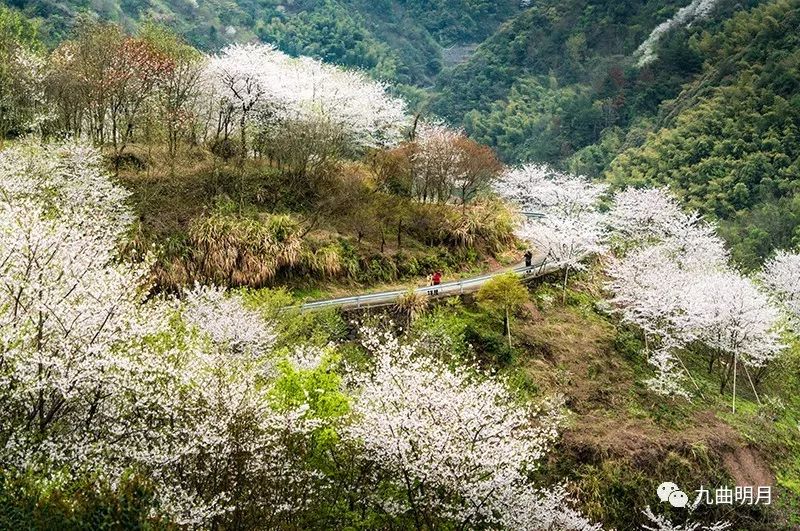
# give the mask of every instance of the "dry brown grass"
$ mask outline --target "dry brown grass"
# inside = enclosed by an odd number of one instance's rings
[[[130,153],[145,166],[122,166],[119,178],[132,193],[132,202],[139,216],[139,229],[133,249],[138,252],[155,246],[160,257],[153,274],[158,288],[171,290],[196,281],[255,287],[287,283],[332,282],[383,283],[430,273],[434,268],[449,271],[472,266],[476,261],[501,254],[513,246],[510,214],[497,204],[478,203],[465,209],[455,205],[424,204],[382,190],[369,167],[357,161],[339,164],[339,174],[326,184],[324,193],[307,193],[294,197],[281,172],[267,160],[250,160],[242,167],[234,162],[226,164],[200,149],[170,168],[162,157],[136,145]]]

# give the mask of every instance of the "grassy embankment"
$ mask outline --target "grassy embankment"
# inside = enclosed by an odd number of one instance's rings
[[[157,257],[153,275],[158,289],[172,290],[196,282],[255,288],[285,286],[299,299],[324,297],[396,286],[418,285],[427,275],[440,268],[450,280],[514,263],[520,256],[512,235],[513,215],[504,205],[489,199],[475,201],[464,209],[456,205],[423,203],[381,188],[367,162],[341,162],[334,173],[308,185],[301,176],[284,173],[265,160],[248,161],[243,167],[237,162],[226,163],[200,150],[173,171],[161,164],[147,165],[140,162],[148,157],[136,157],[137,164],[121,169],[121,183],[132,192],[131,201],[139,217],[135,246],[140,250],[153,248]]]
[[[741,485],[770,485],[773,489],[772,507],[715,506],[698,508],[695,518],[702,521],[731,520],[735,528],[748,531],[786,529],[796,527],[800,502],[800,400],[800,349],[796,344],[758,385],[760,404],[751,390],[743,385],[737,391],[737,412],[732,414],[730,389],[720,395],[717,372],[710,373],[700,349],[682,356],[703,394],[694,393],[691,401],[661,397],[648,390],[643,382],[653,374],[642,351],[644,346],[639,331],[620,324],[603,301],[602,274],[597,267],[575,279],[562,306],[559,280],[553,276],[529,283],[529,301],[512,320],[513,348],[509,348],[503,333],[502,316],[483,309],[472,297],[447,299],[422,311],[410,326],[400,307],[389,311],[391,319],[373,319],[385,311],[355,315],[360,319],[408,329],[404,334],[423,339],[435,355],[472,359],[485,368],[506,375],[524,399],[540,399],[557,394],[563,395],[571,415],[561,440],[540,472],[544,485],[566,479],[582,510],[611,529],[638,529],[644,518],[641,511],[649,504],[657,514],[667,512],[677,523],[685,513],[659,505],[655,492],[661,481],[675,481],[686,490]],[[300,313],[279,318],[295,337],[309,339],[321,333],[347,343],[354,335],[347,324],[355,316],[331,310],[314,315]],[[266,308],[278,304],[281,296],[266,291],[253,293],[251,300]]]

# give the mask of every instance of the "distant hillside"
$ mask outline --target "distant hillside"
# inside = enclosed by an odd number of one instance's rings
[[[565,2],[539,0],[481,45],[470,60],[440,76],[432,109],[463,125],[473,138],[496,148],[506,162],[542,161],[595,177],[608,176],[617,184],[667,184],[683,195],[688,205],[719,221],[737,262],[747,268],[754,267],[775,248],[800,244],[800,200],[797,195],[800,172],[800,98],[798,18],[800,3],[795,0],[756,1],[630,2],[609,4],[584,0]],[[683,22],[666,25],[653,42],[653,61],[642,65],[637,50],[656,25],[672,20]],[[685,14],[688,8],[703,14],[693,19]]]
[[[311,55],[335,63],[367,69],[380,76],[398,82],[421,85],[428,84],[441,68],[442,49],[452,45],[479,42],[491,35],[500,23],[519,11],[515,0],[457,0],[453,2],[412,0],[284,0],[205,0],[179,0],[167,2],[156,0],[10,0],[9,5],[19,8],[29,16],[42,19],[44,33],[52,43],[64,38],[76,17],[83,13],[95,15],[104,20],[119,22],[131,30],[144,20],[150,19],[164,23],[187,37],[192,44],[207,51],[214,51],[231,42],[259,39],[277,44],[287,53]]]
[[[669,185],[684,197],[688,205],[721,220],[724,234],[732,246],[735,259],[746,266],[753,266],[774,248],[800,245],[800,85],[800,0],[775,0],[750,11],[737,14],[717,33],[696,35],[692,47],[704,62],[704,69],[675,99],[664,104],[656,126],[643,143],[625,150],[612,163],[607,175],[617,183],[656,183]]]
[[[654,115],[662,101],[677,94],[681,84],[691,79],[702,67],[702,59],[683,31],[669,32],[657,42],[658,58],[645,68],[637,68],[635,52],[657,25],[671,19],[689,0],[631,0],[611,3],[594,0],[536,0],[525,12],[506,24],[479,48],[469,61],[440,76],[433,108],[438,113],[464,125],[472,136],[496,148],[508,162],[534,160],[562,165],[579,150],[603,140],[605,133],[628,127],[643,119]],[[715,5],[708,19],[692,27],[704,27],[723,19],[747,3],[724,0]],[[581,168],[582,172],[598,175],[611,159],[607,157]]]

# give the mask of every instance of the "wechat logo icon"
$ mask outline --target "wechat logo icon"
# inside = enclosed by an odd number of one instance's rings
[[[663,482],[657,489],[657,493],[661,502],[669,502],[673,507],[680,508],[686,507],[688,504],[688,497],[686,493],[680,490],[680,489],[675,483],[669,482]]]

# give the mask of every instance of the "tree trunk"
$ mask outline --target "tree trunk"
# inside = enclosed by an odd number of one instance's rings
[[[397,248],[398,252],[401,248],[402,242],[402,237],[403,223],[402,219],[398,221],[397,238]]]
[[[734,353],[733,374],[733,387],[732,406],[732,410],[734,414],[736,411],[736,385],[737,369],[738,355]]]
[[[245,127],[246,123],[246,112],[243,111],[240,124],[241,130],[241,147],[239,171],[240,172],[239,187],[239,194],[240,198],[239,203],[239,212],[242,213],[244,201],[245,175],[246,144],[246,131]]]
[[[563,286],[562,293],[562,305],[566,305],[566,293],[568,278],[569,267],[566,267],[565,270]]]
[[[512,347],[512,341],[510,327],[510,317],[508,308],[506,308],[505,311],[505,325],[508,341],[509,349],[513,348]]]

